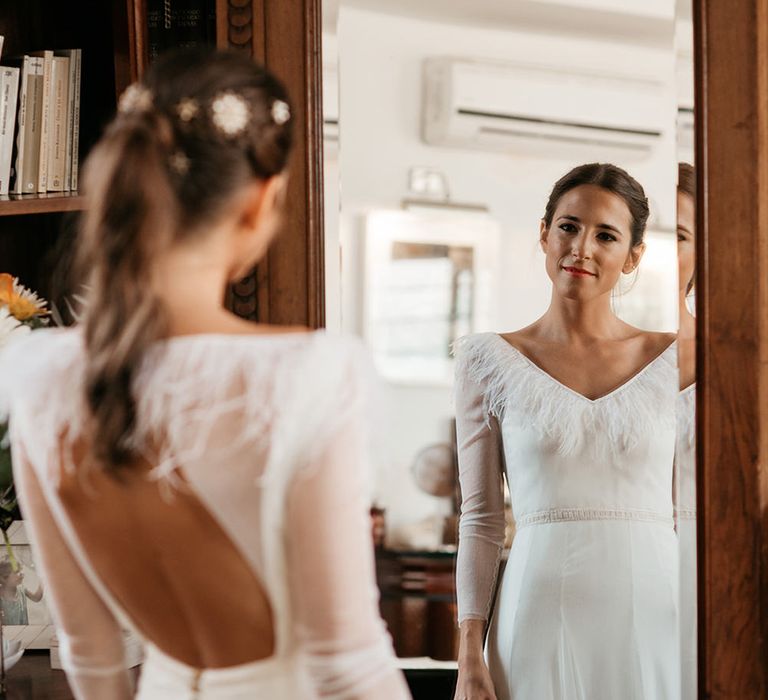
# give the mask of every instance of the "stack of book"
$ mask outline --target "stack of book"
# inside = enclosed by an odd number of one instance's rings
[[[0,65],[0,195],[76,191],[78,187],[81,55],[81,49],[35,51],[20,58],[7,60],[8,65]],[[0,35],[0,56],[4,38]]]

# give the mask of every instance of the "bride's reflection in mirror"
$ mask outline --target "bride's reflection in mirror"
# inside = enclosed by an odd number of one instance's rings
[[[682,682],[682,696],[684,700],[694,700],[697,696],[697,597],[695,412],[696,338],[696,327],[694,311],[695,239],[695,171],[689,163],[680,163],[678,176],[677,225],[679,273],[679,322],[678,345],[681,389],[678,401],[678,434],[675,458],[676,515],[680,552],[680,615]]]
[[[609,164],[590,164],[574,168],[555,184],[541,222],[540,239],[552,288],[551,304],[542,317],[526,328],[508,334],[486,333],[464,337],[457,343],[456,410],[462,504],[457,569],[457,588],[461,634],[457,698],[495,697],[504,699],[646,697],[647,688],[655,687],[655,697],[674,698],[679,695],[677,544],[673,523],[672,480],[678,376],[674,334],[637,329],[616,316],[610,300],[622,274],[631,274],[642,262],[648,205],[642,186],[623,170]],[[504,542],[504,477],[509,485],[517,531],[493,606],[497,572]],[[486,623],[490,625],[484,656],[483,639]]]
[[[634,685],[657,673],[669,684],[680,653],[676,635],[657,643],[669,622],[657,608],[648,614],[641,607],[674,572],[661,570],[678,557],[672,526],[672,466],[677,378],[669,333],[677,330],[677,263],[675,255],[675,88],[672,1],[645,8],[626,0],[599,7],[584,0],[484,1],[477,5],[439,0],[330,0],[324,4],[326,302],[328,329],[359,334],[370,347],[382,382],[384,405],[371,494],[382,611],[410,681],[427,668],[434,679],[437,667],[455,685],[459,641],[456,600],[457,514],[461,500],[472,511],[471,493],[456,494],[458,465],[468,469],[466,423],[476,419],[479,442],[485,422],[515,479],[503,476],[504,459],[494,452],[492,542],[486,528],[472,538],[471,513],[464,515],[462,561],[476,545],[491,552],[491,568],[459,566],[459,607],[480,588],[492,589],[495,557],[501,558],[495,609],[478,611],[476,657],[482,653],[483,618],[503,608],[507,621],[491,629],[500,672],[499,698],[510,692],[512,669],[526,666],[524,648],[539,659],[520,676],[520,683],[553,682],[552,667],[542,676],[542,657],[559,658],[564,678],[577,672],[590,699],[632,695],[606,668],[629,663],[628,645],[639,643],[651,656],[621,673]],[[462,410],[462,398],[454,406],[454,369],[482,338],[504,369],[486,394],[506,398]],[[554,587],[563,592],[564,627],[549,618],[538,624],[538,610],[550,615]],[[540,523],[550,511],[598,514],[594,519]],[[520,576],[522,561],[549,565],[536,571],[543,585]],[[420,693],[412,683],[415,697],[450,698],[449,682]],[[531,546],[537,532],[567,533],[572,551],[556,538]],[[610,626],[602,643],[588,636],[606,616]],[[558,694],[532,686],[535,699]],[[634,589],[638,605],[630,612],[628,586]],[[569,173],[549,204],[553,184]],[[536,390],[515,389],[515,377]],[[668,585],[656,605],[670,601]],[[632,532],[633,548],[618,535]],[[514,586],[527,592],[515,603]],[[546,635],[560,634],[556,649]],[[636,568],[650,559],[644,577]]]

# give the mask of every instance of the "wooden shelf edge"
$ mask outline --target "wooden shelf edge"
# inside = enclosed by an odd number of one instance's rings
[[[10,195],[0,196],[0,216],[12,216],[85,210],[85,197],[77,193],[57,193],[30,195]]]

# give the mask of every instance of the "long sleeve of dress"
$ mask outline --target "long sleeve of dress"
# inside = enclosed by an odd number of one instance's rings
[[[488,416],[484,408],[482,387],[464,371],[462,364],[458,362],[455,385],[455,402],[460,486],[462,500],[459,527],[459,544],[457,558],[458,623],[468,619],[488,620],[504,541],[505,525],[503,483],[503,465],[500,430],[496,419]]]
[[[132,697],[131,684],[125,662],[125,650],[120,626],[86,578],[72,554],[51,513],[33,468],[23,456],[21,450],[14,448],[14,473],[27,529],[44,586],[44,598],[56,624],[62,662],[72,689],[77,700],[126,700]]]
[[[311,464],[303,470],[288,494],[287,543],[292,606],[297,622],[300,646],[306,656],[315,691],[319,697],[343,700],[398,700],[410,697],[401,673],[397,670],[390,640],[379,614],[370,522],[362,478],[368,465],[363,421],[353,415],[333,436]]]

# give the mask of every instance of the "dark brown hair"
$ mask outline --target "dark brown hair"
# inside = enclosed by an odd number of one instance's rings
[[[696,193],[696,182],[695,169],[690,163],[680,162],[678,165],[678,191],[695,199]]]
[[[556,182],[548,199],[544,216],[545,225],[549,229],[560,199],[569,191],[583,185],[594,185],[605,189],[622,198],[626,203],[631,215],[631,248],[643,243],[649,212],[648,201],[641,185],[624,170],[613,164],[591,163],[575,167]]]
[[[132,389],[134,375],[147,349],[167,332],[166,312],[150,285],[151,260],[174,243],[200,236],[225,213],[235,194],[252,181],[277,175],[285,169],[291,144],[290,110],[285,88],[270,74],[243,54],[202,49],[187,49],[167,54],[156,62],[139,88],[131,88],[143,98],[121,109],[87,160],[84,181],[88,207],[79,230],[77,276],[88,284],[83,322],[87,361],[85,393],[93,424],[91,455],[106,470],[116,472],[136,459],[131,444],[136,421],[136,407]],[[248,114],[246,126],[236,134],[228,133],[214,121],[214,102],[223,95],[231,96]],[[182,119],[181,103],[191,107]]]

